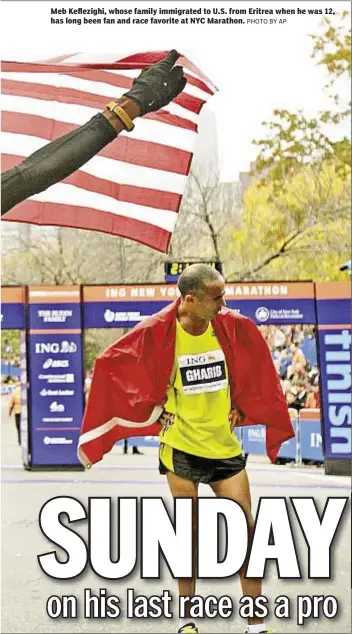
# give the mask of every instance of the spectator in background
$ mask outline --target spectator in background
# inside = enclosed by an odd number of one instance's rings
[[[307,374],[309,381],[311,385],[318,385],[319,383],[319,370],[317,365],[313,365]]]
[[[3,381],[4,384],[8,385],[12,385],[14,382],[14,380],[12,376],[11,375],[7,375]]]
[[[306,371],[306,366],[307,364],[306,359],[300,347],[297,341],[292,344],[290,348],[292,353],[292,357],[291,374],[294,376],[304,376]]]
[[[319,369],[317,364],[316,341],[316,327],[312,325],[263,325],[258,327],[266,340],[272,354],[272,358],[279,376],[282,390],[290,407],[297,411],[303,407],[316,408],[320,409],[319,378]]]
[[[298,411],[306,407],[306,401],[308,394],[308,384],[305,379],[297,378],[294,382],[291,391],[295,395],[295,399],[293,401],[290,405],[291,409],[295,409]]]
[[[307,408],[316,409],[320,409],[321,407],[321,402],[320,395],[319,384],[314,384],[316,385],[311,386],[308,393],[305,407]]]
[[[280,348],[280,350],[285,346],[286,338],[286,336],[284,332],[278,328],[275,327],[275,330],[273,331],[272,338],[272,343],[275,349],[276,348]]]
[[[16,386],[14,390],[10,396],[9,411],[10,418],[13,412],[15,416],[15,422],[17,431],[18,439],[18,444],[21,445],[21,415],[22,411],[21,392],[21,382],[16,380]]]
[[[285,372],[281,372],[279,373],[280,377],[280,381],[281,387],[285,396],[286,396],[287,392],[291,389],[291,384],[289,380],[287,379],[286,374],[286,370]]]
[[[92,381],[92,371],[87,371],[85,377],[84,386],[84,390],[85,402],[87,402],[87,400],[88,396]]]
[[[136,455],[143,455],[143,452],[140,451],[138,447],[139,446],[133,445],[132,448],[132,454]],[[127,438],[123,440],[124,446],[123,453],[126,454],[128,453],[128,440]]]
[[[298,346],[303,342],[304,338],[304,334],[300,325],[297,325],[293,327],[292,332],[292,339],[293,343],[298,344]]]

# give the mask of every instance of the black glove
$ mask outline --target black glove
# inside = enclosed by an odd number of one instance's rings
[[[141,115],[158,110],[172,101],[183,89],[187,82],[184,76],[182,67],[179,66],[172,68],[180,55],[176,50],[172,50],[168,54],[162,61],[154,64],[146,69],[135,79],[131,90],[123,95],[135,100],[139,105],[141,109]]]

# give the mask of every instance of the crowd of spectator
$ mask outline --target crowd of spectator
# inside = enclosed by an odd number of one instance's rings
[[[312,325],[268,325],[260,325],[259,329],[266,340],[271,351],[273,360],[279,376],[283,392],[290,408],[298,410],[305,408],[320,408],[319,372],[317,360],[316,327]]]
[[[273,361],[277,370],[285,397],[290,408],[298,410],[305,408],[315,408],[320,409],[319,372],[317,361],[316,327],[312,325],[260,325],[259,329],[266,340],[272,354]],[[19,377],[20,365],[20,357],[13,355],[5,355],[2,359],[2,385],[14,384]],[[92,378],[92,372],[86,372],[84,390],[87,398]]]

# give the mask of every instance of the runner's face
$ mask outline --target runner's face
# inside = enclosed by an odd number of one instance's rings
[[[219,281],[207,282],[205,284],[206,291],[203,296],[196,298],[195,305],[195,312],[200,318],[211,320],[215,315],[219,313],[221,309],[226,303],[224,298],[225,292],[225,285],[224,281],[221,277]]]

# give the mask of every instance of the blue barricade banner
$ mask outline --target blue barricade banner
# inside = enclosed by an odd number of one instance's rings
[[[83,414],[83,362],[80,291],[79,287],[29,287],[29,366],[28,371],[31,393],[29,416],[31,457],[31,466],[75,466],[80,464],[77,458],[77,447]]]
[[[253,426],[243,426],[242,431],[242,447],[244,453],[255,455],[266,455],[266,433],[265,426],[261,425],[257,425]],[[290,459],[295,460],[297,452],[297,442],[298,418],[292,421],[296,434],[295,437],[285,442],[281,447],[278,458]]]
[[[134,446],[143,447],[159,447],[159,437],[157,436],[143,436],[139,437],[132,437],[128,439],[128,445],[134,447]],[[119,441],[116,445],[123,445],[124,441]]]
[[[5,375],[13,377],[19,378],[20,376],[21,371],[19,366],[13,365],[11,363],[7,363],[4,359],[1,362],[1,375]]]
[[[266,439],[265,431],[265,427],[261,425],[257,425],[253,426],[243,426],[242,433],[242,446],[243,452],[247,454],[260,455],[266,455],[266,447],[265,443]]]
[[[147,447],[159,447],[159,436],[142,436],[140,437],[132,437],[128,439],[128,443],[130,446]],[[242,445],[242,428],[237,428],[234,433]],[[119,441],[116,445],[123,445],[123,441]]]
[[[289,460],[296,460],[298,457],[298,444],[299,424],[298,413],[294,410],[290,410],[291,421],[295,432],[295,436],[282,444],[280,450],[278,454],[278,458],[283,458]]]
[[[24,292],[24,287],[2,287],[1,292],[1,326],[2,330],[6,329],[21,330],[25,329],[25,315]]]
[[[324,462],[324,457],[322,443],[321,414],[320,410],[312,409],[303,409],[300,413],[300,452],[302,460],[311,460],[319,462]]]

